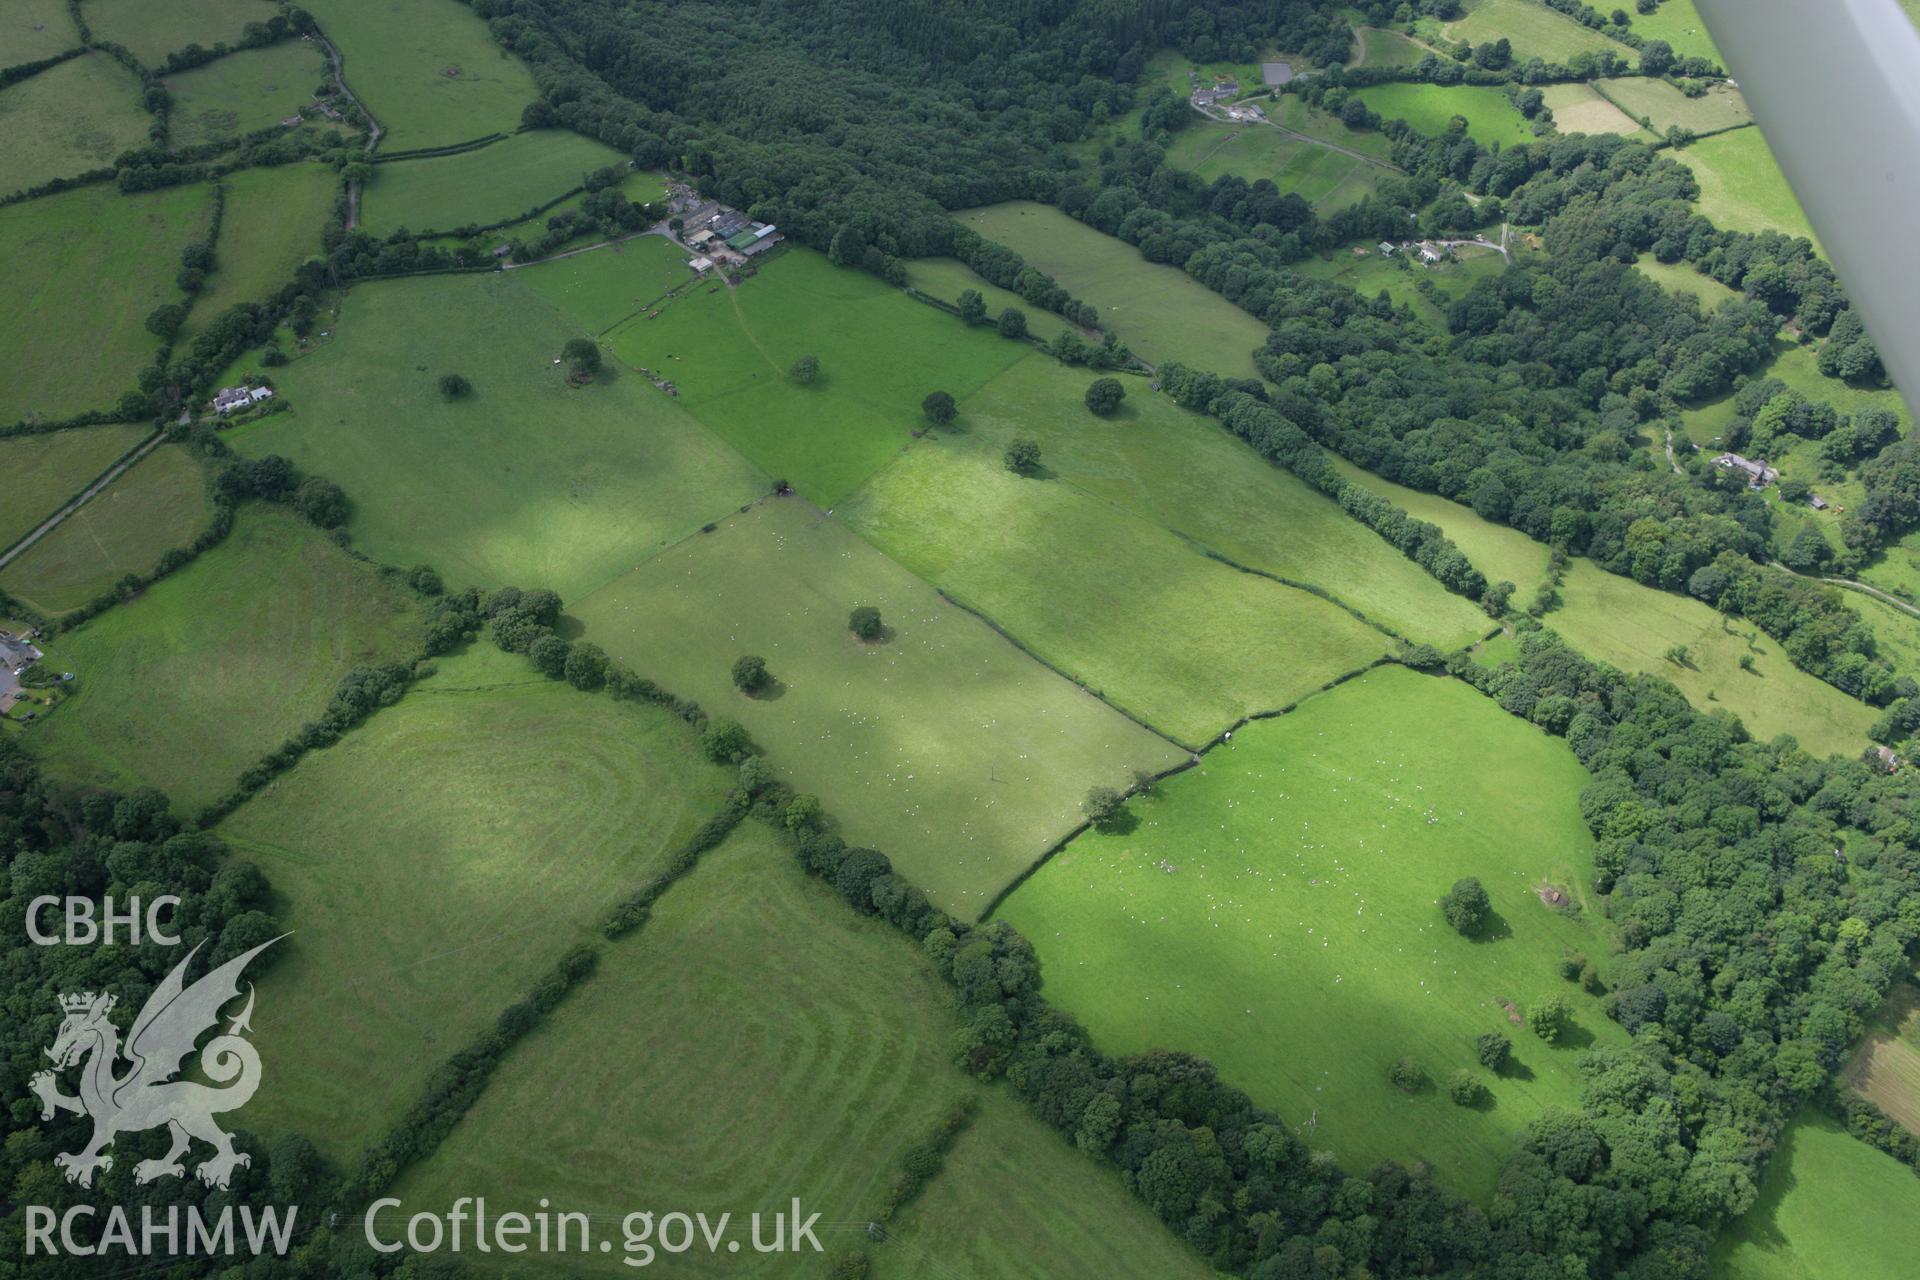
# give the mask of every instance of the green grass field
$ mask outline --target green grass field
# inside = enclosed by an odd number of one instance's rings
[[[1370,299],[1385,291],[1396,304],[1406,305],[1435,326],[1444,326],[1444,313],[1418,289],[1419,281],[1429,281],[1449,298],[1463,294],[1480,280],[1499,275],[1506,267],[1505,260],[1494,250],[1465,247],[1456,250],[1456,260],[1429,267],[1402,266],[1403,255],[1384,259],[1372,244],[1363,245],[1364,255],[1355,255],[1350,248],[1337,250],[1325,257],[1311,257],[1292,265],[1301,274],[1346,285]]]
[[[1809,400],[1829,402],[1839,413],[1850,415],[1866,409],[1884,410],[1898,416],[1902,435],[1912,434],[1912,416],[1899,394],[1895,390],[1858,387],[1820,374],[1818,367],[1818,349],[1776,337],[1773,359],[1753,377],[1777,379]],[[1734,414],[1732,393],[1694,407],[1682,413],[1682,425],[1695,443],[1705,445],[1718,437]],[[1793,476],[1793,469],[1783,468],[1783,475]],[[1817,482],[1817,476],[1803,475],[1811,482]]]
[[[1645,15],[1634,11],[1631,20],[1631,30],[1648,40],[1663,39],[1682,57],[1705,57],[1722,64],[1723,59],[1696,7],[1693,0],[1662,0],[1654,15]]]
[[[1910,981],[1898,983],[1868,1034],[1841,1075],[1842,1081],[1912,1132],[1920,1133],[1920,989]]]
[[[985,1091],[973,1122],[956,1142],[936,1180],[890,1226],[887,1242],[869,1250],[875,1280],[1057,1280],[1061,1277],[1103,1277],[1112,1280],[1200,1280],[1217,1274],[1159,1221],[1111,1169],[1102,1168],[1031,1116],[1007,1092]]]
[[[140,106],[140,85],[133,75],[104,53],[92,52],[56,65],[0,91],[0,195],[35,187],[52,180],[110,166],[116,154],[147,143],[150,118]]]
[[[1719,227],[1755,233],[1770,230],[1811,239],[1818,251],[1821,244],[1758,127],[1740,129],[1700,140],[1673,153],[1675,159],[1691,168],[1701,188],[1699,210]]]
[[[584,693],[534,675],[522,659],[486,652],[442,660],[437,674],[331,747],[310,755],[228,819],[219,832],[264,870],[283,900],[275,914],[295,934],[264,984],[254,1022],[262,1058],[276,1064],[249,1109],[250,1122],[270,1132],[292,1129],[309,1134],[335,1159],[350,1158],[384,1131],[414,1099],[426,1075],[523,995],[569,946],[597,933],[605,911],[658,871],[699,822],[716,811],[731,774],[699,758],[696,735],[669,713]]]
[[[121,196],[109,183],[0,208],[0,258],[9,264],[11,305],[0,312],[0,423],[35,416],[58,419],[86,410],[110,408],[123,392],[134,388],[137,373],[160,343],[143,325],[153,308],[181,297],[174,280],[182,247],[205,233],[211,213],[210,187],[177,187],[137,196]]]
[[[1780,645],[1743,619],[1727,619],[1707,605],[1682,595],[1654,590],[1603,570],[1585,560],[1574,561],[1561,590],[1564,604],[1545,618],[1547,625],[1588,656],[1626,670],[1654,674],[1676,685],[1700,711],[1726,710],[1738,716],[1758,740],[1790,732],[1811,752],[1854,756],[1867,745],[1866,732],[1879,713],[1793,665]],[[1667,648],[1683,644],[1689,649],[1685,666],[1664,658]],[[1753,670],[1743,670],[1737,665],[1741,656],[1752,656]]]
[[[579,192],[535,216],[468,238],[452,236],[422,237],[423,241],[449,248],[471,243],[477,249],[488,251],[512,239],[533,240],[545,235],[549,221],[560,214],[577,210],[587,193]],[[630,171],[619,187],[631,202],[638,204],[655,203],[665,199],[665,185],[659,173],[644,171]],[[557,252],[602,239],[597,230],[569,241]],[[648,237],[608,250],[614,252],[653,242],[672,247],[664,238]],[[684,261],[689,255],[679,254]]]
[[[192,70],[166,77],[164,83],[176,101],[170,117],[170,140],[177,147],[224,140],[272,126],[312,103],[315,88],[328,76],[327,60],[319,44],[291,39],[265,48],[240,50]],[[301,127],[314,130],[328,126],[318,120]]]
[[[128,470],[0,572],[0,585],[44,614],[59,614],[80,606],[114,585],[122,576],[150,570],[165,552],[190,543],[206,522],[209,506],[202,466],[180,446],[166,443]]]
[[[1717,1280],[1900,1280],[1913,1274],[1915,1256],[1920,1255],[1920,1182],[1911,1169],[1848,1135],[1835,1121],[1809,1109],[1789,1127],[1769,1163],[1758,1203],[1721,1235],[1715,1249],[1712,1273]]]
[[[601,336],[621,321],[658,303],[668,292],[690,285],[696,278],[688,267],[689,255],[663,236],[643,235],[605,249],[517,272],[514,281],[540,295],[591,335]]]
[[[1314,108],[1297,95],[1284,95],[1263,104],[1271,122],[1314,139],[1384,161],[1391,161],[1392,144],[1385,134],[1375,129],[1353,129],[1343,124],[1335,114]]]
[[[1355,30],[1356,56],[1346,65],[1370,67],[1376,66],[1407,67],[1416,66],[1432,49],[1396,31],[1360,25]]]
[[[990,327],[967,328],[959,319],[915,301],[867,273],[835,267],[822,255],[796,247],[782,252],[736,290],[717,283],[688,291],[654,316],[636,315],[608,334],[614,353],[630,368],[649,368],[678,385],[678,404],[770,474],[788,480],[799,492],[824,506],[833,506],[908,443],[911,431],[923,425],[920,401],[935,389],[963,398],[1032,350],[1026,344],[1002,338]],[[795,360],[816,355],[820,373],[811,385],[798,384],[788,373]]]
[[[1920,618],[1863,592],[1851,590],[1844,597],[1847,606],[1870,625],[1875,635],[1877,652],[1891,661],[1898,672],[1905,674],[1920,672]]]
[[[968,449],[994,458],[1017,436],[1034,438],[1059,483],[1193,539],[1243,565],[1321,589],[1400,634],[1450,648],[1466,643],[1490,625],[1480,609],[1454,595],[1331,500],[1261,457],[1210,418],[1181,409],[1142,378],[1126,377],[1127,399],[1115,415],[1102,419],[1085,410],[1082,397],[1091,375],[1035,354],[1010,370],[966,403],[961,426]]]
[[[1175,1046],[1201,1055],[1321,1148],[1358,1170],[1386,1158],[1430,1161],[1442,1182],[1475,1195],[1487,1191],[1517,1129],[1547,1105],[1577,1107],[1579,1047],[1593,1041],[1624,1045],[1626,1035],[1555,969],[1562,956],[1579,951],[1604,960],[1609,942],[1597,916],[1561,915],[1541,903],[1536,891],[1553,884],[1587,907],[1592,849],[1576,799],[1589,777],[1563,743],[1506,714],[1467,686],[1389,666],[1308,701],[1290,715],[1246,727],[1194,769],[1129,804],[1140,825],[1128,834],[1084,835],[1021,887],[998,911],[1038,948],[1050,998],[1077,1017],[1109,1053]],[[1480,878],[1499,918],[1489,939],[1468,940],[1447,927],[1435,902],[1460,875]],[[1488,1109],[1458,1108],[1435,1085],[1408,1096],[1387,1081],[1389,1064],[1410,1054],[1435,1082],[1468,1067],[1493,1091]],[[1509,1020],[1503,1000],[1525,1007],[1550,994],[1566,998],[1577,1030],[1552,1048]],[[1473,1037],[1490,1030],[1510,1033],[1521,1070],[1496,1077],[1475,1065]]]
[[[1323,212],[1345,207],[1376,191],[1388,171],[1335,150],[1296,138],[1266,125],[1238,125],[1210,122],[1193,124],[1176,134],[1168,155],[1169,164],[1191,170],[1209,181],[1230,173],[1251,182],[1262,178],[1271,179],[1283,193],[1297,194]]]
[[[1582,52],[1610,52],[1629,59],[1635,57],[1631,49],[1535,0],[1464,0],[1467,16],[1446,25],[1446,35],[1455,40],[1465,40],[1477,45],[1506,37],[1511,42],[1515,64],[1537,56],[1550,62],[1565,63]]]
[[[1081,819],[1080,802],[1090,786],[1128,786],[1135,770],[1158,771],[1179,762],[1180,752],[1026,657],[974,617],[938,598],[925,584],[799,499],[773,500],[677,546],[576,604],[587,637],[677,693],[745,724],[782,776],[798,789],[823,795],[851,843],[881,848],[943,908],[969,918]],[[779,684],[771,696],[745,697],[731,684],[730,664],[748,652],[764,656]],[[863,643],[847,631],[847,613],[860,604],[876,606],[893,633],[884,643]]]
[[[1030,332],[1049,342],[1062,331],[1080,331],[1059,316],[1035,307],[1014,293],[992,284],[976,274],[959,259],[941,257],[911,260],[907,265],[909,286],[950,303],[956,303],[963,292],[971,288],[981,294],[990,318],[996,318],[1008,307],[1020,309],[1027,317]]]
[[[558,128],[513,135],[479,149],[448,156],[403,160],[376,166],[362,197],[361,229],[380,238],[403,226],[414,232],[449,231],[470,224],[484,225],[519,216],[579,185],[589,171],[625,161],[619,151],[581,135]]]
[[[1098,307],[1103,321],[1131,348],[1150,361],[1176,361],[1232,377],[1258,376],[1249,353],[1265,344],[1267,326],[1175,267],[1147,262],[1131,245],[1074,220],[1056,208],[1027,201],[1014,201],[967,211],[956,216],[974,231],[1019,253],[1029,264],[1049,274],[1074,295]]]
[[[946,1045],[953,1026],[949,994],[911,943],[882,923],[859,918],[825,886],[806,877],[765,827],[749,821],[662,898],[645,930],[606,949],[600,970],[511,1052],[474,1106],[434,1156],[406,1173],[393,1193],[410,1205],[449,1205],[457,1195],[486,1195],[491,1211],[533,1210],[544,1196],[556,1207],[605,1215],[594,1224],[616,1244],[612,1256],[545,1255],[548,1273],[635,1273],[620,1263],[620,1217],[636,1209],[731,1212],[744,1240],[749,1214],[788,1210],[794,1195],[822,1219],[815,1231],[829,1258],[867,1243],[860,1228],[875,1215],[904,1150],[925,1136],[951,1104],[976,1087],[948,1065]],[[670,1275],[825,1275],[821,1259],[756,1255],[744,1245],[738,1255],[694,1253],[657,1260]],[[557,1081],[565,1081],[567,1103],[556,1106]]]
[[[1739,90],[1724,84],[1714,84],[1702,98],[1690,98],[1665,80],[1642,77],[1624,77],[1598,81],[1594,87],[1608,100],[1636,121],[1646,121],[1655,133],[1664,134],[1669,127],[1677,126],[1700,134],[1752,123],[1752,114]]]
[[[235,303],[264,301],[293,279],[299,264],[322,251],[321,234],[339,192],[340,177],[331,167],[319,162],[242,170],[224,177],[225,201],[216,253],[217,268],[207,279],[175,344],[183,347]]]
[[[1370,87],[1357,94],[1385,120],[1402,119],[1419,132],[1435,136],[1445,136],[1452,116],[1461,115],[1469,121],[1468,134],[1483,144],[1521,145],[1534,141],[1531,125],[1499,88],[1465,85],[1447,86],[1395,83]]]
[[[109,425],[0,439],[0,475],[4,476],[5,507],[0,512],[0,551],[5,550],[103,474],[114,462],[152,433],[146,426]]]
[[[1739,292],[1696,270],[1684,262],[1668,264],[1659,262],[1649,255],[1643,255],[1635,265],[1637,270],[1672,293],[1690,293],[1700,300],[1704,310],[1711,312],[1722,302],[1742,296]]]
[[[143,64],[156,69],[169,55],[194,42],[210,49],[219,42],[236,43],[249,22],[264,23],[280,10],[268,0],[169,0],[164,4],[154,4],[147,0],[85,0],[84,16],[97,37],[126,45]]]
[[[328,344],[276,371],[276,382],[293,409],[232,433],[235,447],[248,454],[280,453],[344,486],[356,505],[349,527],[360,547],[389,564],[433,563],[452,583],[547,586],[571,599],[610,580],[661,547],[767,490],[767,479],[635,374],[613,369],[591,386],[571,388],[557,359],[565,341],[581,332],[513,274],[441,277],[357,286],[348,296]],[[448,402],[436,382],[445,372],[462,372],[475,387],[469,398]]]
[[[526,66],[494,43],[485,23],[459,0],[313,0],[307,6],[342,56],[347,84],[384,129],[383,152],[445,146],[517,128],[523,108],[540,95]]]
[[[0,68],[14,66],[52,56],[76,46],[80,43],[64,0],[12,0],[0,15]]]
[[[1552,112],[1556,131],[1562,134],[1618,134],[1623,136],[1644,135],[1638,122],[1587,83],[1544,85],[1542,90],[1546,105]]]
[[[965,430],[927,438],[874,478],[836,514],[909,569],[995,619],[1030,649],[1183,743],[1198,745],[1249,713],[1281,707],[1385,653],[1389,639],[1320,597],[1221,565],[1158,524],[1085,492],[1054,471],[1033,479],[1008,473],[988,432]],[[961,404],[961,423],[972,421],[976,401]]]
[[[1521,593],[1530,593],[1546,576],[1550,549],[1509,526],[1489,522],[1467,507],[1436,495],[1393,484],[1336,456],[1334,465],[1349,479],[1401,506],[1416,518],[1438,525],[1490,582],[1512,581]]]
[[[355,665],[407,656],[419,645],[412,594],[346,555],[318,532],[286,511],[248,507],[225,542],[127,604],[60,638],[61,651],[76,677],[74,696],[36,732],[36,741],[51,770],[62,776],[124,789],[146,784],[161,787],[183,812],[191,812],[228,790],[241,772],[323,710],[339,678]]]

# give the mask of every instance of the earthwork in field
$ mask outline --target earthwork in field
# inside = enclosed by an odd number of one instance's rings
[[[605,912],[657,873],[698,824],[717,810],[732,775],[699,757],[697,736],[668,712],[589,695],[531,672],[523,658],[486,649],[441,661],[434,677],[326,750],[310,754],[225,822],[219,832],[264,870],[288,905],[281,918],[296,935],[264,983],[254,1025],[262,1056],[278,1064],[248,1110],[253,1122],[272,1132],[293,1128],[311,1135],[335,1159],[353,1156],[400,1117],[433,1067],[472,1039],[577,942],[594,935]]]
[[[1039,950],[1051,998],[1081,1021],[1108,1053],[1178,1045],[1202,1056],[1350,1168],[1364,1169],[1383,1159],[1429,1160],[1441,1180],[1471,1194],[1487,1191],[1516,1131],[1547,1106],[1577,1106],[1581,1047],[1626,1044],[1625,1033],[1557,969],[1565,956],[1588,954],[1604,965],[1611,938],[1586,896],[1593,876],[1591,843],[1576,800],[1588,777],[1565,744],[1518,720],[1461,683],[1387,666],[1309,700],[1286,716],[1245,726],[1192,770],[1129,802],[1135,829],[1082,835],[1024,884],[997,911]],[[1448,927],[1436,902],[1460,876],[1479,878],[1491,899],[1495,920],[1484,937],[1465,938]],[[1575,1030],[1550,1047],[1521,1023],[1530,1008],[1555,995],[1569,1002]],[[1518,1067],[1498,1075],[1477,1066],[1474,1038],[1488,1032],[1510,1035]],[[1464,1068],[1491,1090],[1490,1106],[1456,1107],[1441,1084]],[[1430,1082],[1409,1094],[1388,1080],[1389,1066],[1411,1055]],[[1572,908],[1549,908],[1541,895],[1552,888],[1570,896]]]
[[[141,84],[130,72],[103,52],[89,51],[0,90],[0,197],[110,166],[116,154],[148,142],[149,117],[140,105]]]
[[[224,542],[131,601],[58,638],[61,654],[77,677],[73,694],[36,734],[49,767],[60,776],[125,790],[158,785],[187,814],[232,788],[241,772],[321,713],[340,678],[356,665],[409,657],[420,643],[412,593],[353,559],[288,511],[247,509]]]
[[[781,774],[802,792],[829,793],[849,841],[884,849],[941,907],[970,918],[1080,820],[1080,802],[1090,786],[1126,787],[1136,771],[1157,772],[1177,764],[1185,755],[1023,654],[988,627],[798,498],[770,500],[674,547],[576,604],[586,637],[709,711],[741,720]],[[730,665],[747,653],[765,657],[775,686],[752,697],[733,688]],[[849,631],[848,615],[859,605],[878,607],[888,632],[877,642],[864,642]]]

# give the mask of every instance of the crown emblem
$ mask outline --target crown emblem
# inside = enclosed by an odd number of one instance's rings
[[[61,1008],[68,1013],[85,1013],[93,1008],[97,1000],[102,1001],[101,1008],[102,1014],[111,1009],[116,1001],[115,997],[108,995],[96,997],[95,993],[88,992],[73,994],[64,994],[59,997]]]

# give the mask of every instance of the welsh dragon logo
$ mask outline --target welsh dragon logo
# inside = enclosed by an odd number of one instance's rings
[[[258,1052],[243,1036],[249,1032],[254,993],[249,983],[245,1008],[200,1051],[199,1069],[219,1087],[175,1079],[200,1036],[219,1021],[221,1008],[239,995],[239,975],[256,955],[281,939],[275,938],[229,961],[188,986],[183,975],[200,946],[196,946],[158,985],[132,1024],[123,1048],[119,1032],[108,1019],[117,997],[103,993],[62,994],[59,998],[65,1017],[48,1055],[56,1068],[35,1074],[29,1085],[41,1100],[43,1122],[63,1110],[90,1117],[95,1125],[91,1139],[80,1152],[55,1155],[68,1181],[90,1188],[96,1169],[111,1169],[113,1157],[107,1152],[117,1134],[167,1126],[172,1145],[163,1157],[139,1161],[134,1170],[137,1184],[186,1173],[181,1160],[195,1138],[214,1147],[216,1153],[196,1166],[195,1174],[210,1186],[225,1189],[235,1168],[250,1165],[250,1156],[234,1149],[231,1136],[214,1123],[215,1114],[237,1110],[253,1097],[262,1076]],[[60,1093],[59,1073],[81,1064],[78,1095]],[[124,1074],[115,1074],[123,1057],[128,1065]]]

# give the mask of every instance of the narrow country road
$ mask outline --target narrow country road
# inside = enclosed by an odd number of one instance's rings
[[[1673,444],[1673,434],[1670,427],[1665,430],[1665,454],[1670,466],[1675,474],[1684,476],[1686,473],[1683,467],[1676,460]]]
[[[1855,590],[1874,598],[1913,617],[1920,618],[1920,608],[1869,584],[1856,580],[1832,576],[1808,574],[1795,570],[1775,559],[1767,563],[1797,577],[1815,580],[1847,589]]]
[[[316,32],[316,36],[329,57],[332,78],[340,93],[363,112],[369,124],[369,136],[364,150],[368,155],[373,152],[384,132],[377,120],[346,84],[341,56],[324,33]],[[354,230],[358,225],[359,185],[356,181],[348,184],[349,208],[346,221],[346,230]]]
[[[68,502],[0,556],[0,569],[4,567],[31,547],[79,508],[131,467],[152,452],[165,438],[163,432],[156,431],[153,435],[80,494]]]

